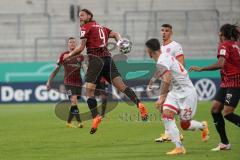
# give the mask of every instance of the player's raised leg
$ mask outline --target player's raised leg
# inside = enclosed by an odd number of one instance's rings
[[[100,95],[101,93],[100,97],[102,102],[101,107],[101,116],[104,117],[105,117],[105,115],[107,104],[107,96],[108,96],[106,92],[105,91],[101,91]]]
[[[209,132],[208,125],[207,121],[203,121],[201,122],[194,120],[193,119],[193,118],[196,112],[197,106],[197,100],[198,102],[197,95],[195,89],[193,89],[191,94],[183,98],[179,99],[180,111],[179,115],[180,117],[180,125],[183,130],[201,131],[202,132],[201,137],[204,142],[208,140],[209,138]]]
[[[234,124],[238,127],[240,127],[240,116],[238,114],[234,113],[235,109],[233,106],[225,105],[223,111],[224,118],[226,119],[230,122]]]
[[[112,84],[120,91],[126,95],[133,103],[137,105],[138,108],[141,115],[142,120],[145,121],[146,121],[148,117],[148,113],[147,110],[144,105],[139,99],[136,95],[134,91],[129,87],[125,85],[125,84],[120,76],[115,77],[112,81]]]
[[[202,141],[207,141],[209,138],[209,132],[208,125],[207,121],[203,121],[201,122],[194,120],[187,120],[181,119],[180,121],[180,125],[183,130],[198,131],[202,131],[201,138],[202,136]]]

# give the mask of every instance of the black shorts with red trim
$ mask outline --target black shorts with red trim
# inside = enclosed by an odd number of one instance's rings
[[[240,99],[240,88],[225,88],[221,87],[218,91],[214,99],[215,100],[222,103],[222,104],[236,108]]]

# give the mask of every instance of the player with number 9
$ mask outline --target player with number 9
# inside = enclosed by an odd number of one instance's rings
[[[92,134],[96,132],[97,128],[100,123],[102,118],[99,114],[97,110],[97,102],[94,96],[95,89],[101,77],[103,77],[111,84],[120,91],[124,93],[129,99],[135,103],[141,114],[142,120],[147,120],[148,115],[145,107],[140,101],[134,92],[130,87],[126,86],[122,79],[120,74],[111,56],[111,54],[107,48],[108,38],[114,38],[121,48],[123,44],[122,42],[124,41],[119,33],[115,32],[110,29],[106,27],[102,26],[93,20],[93,16],[92,12],[86,9],[82,9],[79,14],[81,27],[80,44],[76,49],[69,54],[67,58],[69,58],[75,55],[80,54],[86,47],[89,60],[89,63],[85,81],[86,81],[87,102],[89,107],[92,112],[93,121],[92,126],[90,133]]]

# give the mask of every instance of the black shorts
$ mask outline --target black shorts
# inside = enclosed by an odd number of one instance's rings
[[[112,79],[117,78],[115,77],[121,76],[112,58],[113,57],[106,56],[108,57],[94,57],[92,56],[89,60],[88,68],[86,76],[86,82],[89,83],[97,84],[102,76],[111,84]]]
[[[234,107],[235,108],[236,108],[240,99],[240,88],[220,88],[217,93],[214,99],[215,100],[220,102],[225,105]]]
[[[72,95],[77,95],[78,100],[79,99],[81,95],[82,89],[82,87],[80,86],[66,85],[65,83],[65,87],[66,93],[69,99],[70,99]]]
[[[103,94],[106,95],[107,93],[107,91],[106,91],[108,87],[109,86],[105,83],[104,83],[98,82],[100,83],[97,83],[95,91],[95,95],[98,96]]]

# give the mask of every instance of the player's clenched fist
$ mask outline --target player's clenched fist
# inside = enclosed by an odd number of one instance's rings
[[[193,71],[201,72],[202,70],[202,68],[200,67],[195,66],[191,66],[189,69],[190,72]]]

